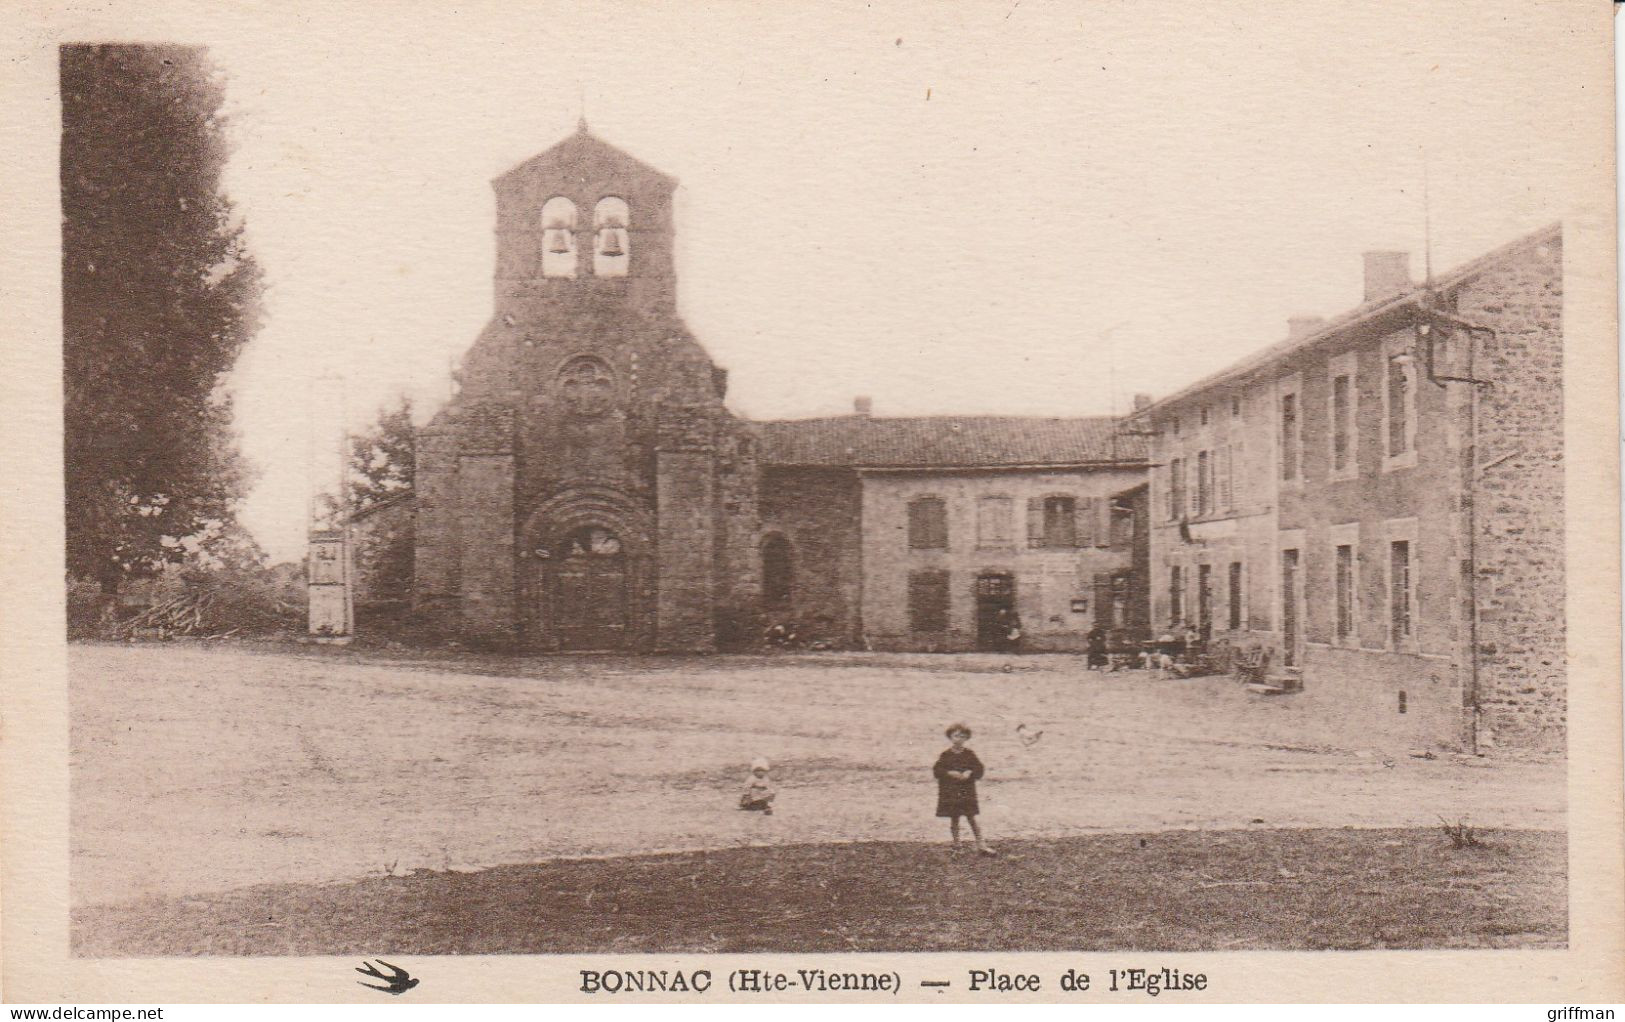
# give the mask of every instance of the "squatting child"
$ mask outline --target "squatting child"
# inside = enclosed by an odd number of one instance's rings
[[[939,756],[933,768],[933,773],[938,783],[937,816],[950,818],[950,831],[955,851],[960,847],[960,818],[964,817],[968,822],[974,838],[976,850],[983,855],[996,855],[992,848],[984,844],[976,818],[979,812],[976,783],[984,774],[984,767],[974,752],[964,746],[972,731],[961,722],[948,725],[945,733],[952,745]]]
[[[767,815],[773,815],[772,804],[776,796],[769,777],[769,764],[765,758],[758,758],[751,764],[751,771],[746,783],[746,787],[740,796],[739,808],[748,811],[760,811]]]

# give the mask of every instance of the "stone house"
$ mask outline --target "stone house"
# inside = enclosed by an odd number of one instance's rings
[[[1412,282],[1405,253],[1367,253],[1364,303],[1333,321],[1293,319],[1286,340],[1137,412],[1136,420],[1153,438],[1150,564],[1152,625],[1192,621],[1218,639],[1272,650],[1278,685],[1328,715],[1426,745],[1560,747],[1565,727],[1562,339],[1562,233],[1554,224],[1418,287]]]
[[[1067,419],[976,417],[873,418],[861,398],[857,414],[842,418],[762,422],[762,517],[764,560],[764,603],[770,613],[827,622],[832,631],[876,648],[943,650],[999,648],[998,622],[1001,609],[1018,615],[1024,650],[1078,650],[1092,626],[1143,628],[1132,567],[1134,505],[1129,492],[1145,478],[1144,440],[1119,436],[1118,420],[1108,417]]]

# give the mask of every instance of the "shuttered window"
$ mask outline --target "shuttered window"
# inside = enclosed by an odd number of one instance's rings
[[[948,544],[946,507],[944,501],[939,497],[927,496],[917,498],[908,504],[908,540],[910,549],[945,549]]]
[[[915,632],[946,632],[948,627],[949,595],[949,575],[946,571],[933,570],[911,573],[908,577],[908,610],[911,630]]]

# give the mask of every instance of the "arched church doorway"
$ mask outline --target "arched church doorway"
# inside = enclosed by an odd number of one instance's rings
[[[560,648],[568,650],[608,650],[625,648],[628,644],[628,582],[627,558],[620,537],[610,530],[599,526],[585,526],[570,532],[553,559],[549,597]]]

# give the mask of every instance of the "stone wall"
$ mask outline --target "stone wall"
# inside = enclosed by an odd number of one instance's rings
[[[819,637],[827,636],[844,645],[860,641],[862,574],[861,549],[861,490],[857,473],[848,469],[770,468],[763,469],[760,494],[761,534],[781,533],[790,542],[794,576],[791,605],[786,612]],[[759,561],[759,548],[752,551]]]
[[[1475,498],[1478,628],[1478,677],[1481,738],[1498,746],[1562,749],[1565,738],[1567,693],[1565,604],[1564,461],[1563,449],[1562,240],[1559,234],[1532,246],[1469,283],[1457,296],[1458,315],[1494,328],[1495,338],[1479,346],[1474,372],[1492,383],[1479,397]]]

